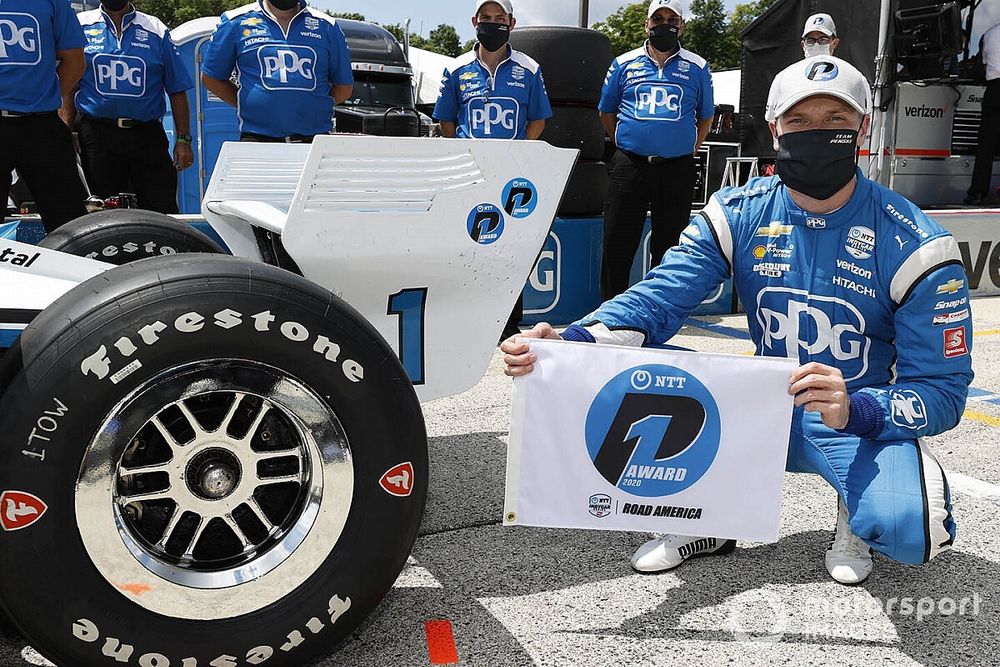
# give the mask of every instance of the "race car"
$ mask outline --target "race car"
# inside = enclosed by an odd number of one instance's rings
[[[0,519],[0,603],[29,640],[56,665],[137,665],[144,667],[302,666],[327,653],[377,606],[402,570],[419,528],[428,486],[426,437],[419,402],[463,391],[483,376],[511,307],[549,230],[577,153],[537,143],[330,136],[308,146],[227,144],[204,199],[204,216],[227,248],[182,222],[130,211],[101,212],[66,226],[37,246],[0,240],[0,347],[7,348],[0,361]]]

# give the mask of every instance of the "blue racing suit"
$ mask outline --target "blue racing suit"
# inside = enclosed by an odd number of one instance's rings
[[[729,275],[748,314],[749,330],[759,355],[786,357],[840,368],[847,383],[851,404],[850,422],[841,432],[825,427],[817,414],[795,409],[787,470],[820,474],[840,493],[847,505],[852,531],[876,550],[900,562],[923,563],[951,546],[955,535],[948,484],[943,470],[919,438],[953,429],[962,416],[972,376],[972,323],[965,271],[954,238],[904,198],[862,176],[859,169],[857,187],[849,203],[834,213],[814,216],[797,207],[778,177],[754,179],[743,187],[719,191],[685,231],[680,242],[644,280],[571,327],[562,336],[570,340],[632,345],[661,344],[675,335],[693,309]]]

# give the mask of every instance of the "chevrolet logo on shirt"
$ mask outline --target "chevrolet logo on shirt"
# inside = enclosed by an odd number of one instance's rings
[[[954,279],[938,287],[936,291],[937,295],[946,294],[955,294],[964,287],[966,281],[958,279]]]
[[[776,238],[782,236],[791,234],[793,229],[792,225],[785,225],[778,222],[773,222],[770,226],[764,227],[760,227],[757,232],[756,236],[764,236],[772,238]]]
[[[260,25],[264,23],[263,19],[256,17],[251,17],[242,21],[240,25],[255,26]]]

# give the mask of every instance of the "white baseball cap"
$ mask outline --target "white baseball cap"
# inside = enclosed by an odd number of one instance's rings
[[[870,84],[864,75],[847,61],[831,56],[819,55],[796,62],[785,69],[774,78],[769,93],[766,111],[766,121],[773,122],[792,107],[807,98],[819,95],[827,95],[841,99],[863,115],[871,114],[872,101]]]
[[[820,32],[830,37],[837,35],[835,22],[829,14],[823,13],[819,13],[813,15],[808,18],[805,24],[802,36],[803,38],[811,32]]]
[[[679,17],[683,19],[683,9],[680,0],[651,0],[648,9],[647,18],[651,18],[659,9],[664,8],[670,9],[672,11]]]
[[[481,8],[486,4],[493,3],[500,5],[507,14],[513,15],[513,9],[511,0],[477,0],[476,2],[474,15],[478,15]]]

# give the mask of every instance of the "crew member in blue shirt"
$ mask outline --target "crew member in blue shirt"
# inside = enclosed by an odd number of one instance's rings
[[[46,229],[50,232],[71,219],[85,215],[86,188],[80,178],[70,129],[58,113],[85,71],[84,47],[86,38],[67,0],[3,0],[0,4],[0,196],[5,198],[10,188],[12,170],[16,168],[32,193]]]
[[[477,33],[477,43],[471,51],[457,58],[453,66],[445,70],[433,117],[440,122],[442,135],[448,137],[491,139],[538,139],[552,113],[539,64],[525,54],[515,50],[508,43],[510,32],[516,25],[511,0],[476,0],[472,24]],[[500,340],[519,332],[518,325],[523,316],[523,294],[519,296]]]
[[[101,7],[77,15],[87,38],[86,54],[87,70],[75,98],[76,110],[80,113],[79,142],[84,171],[92,193],[102,198],[125,192],[135,193],[141,208],[169,214],[177,214],[177,172],[190,167],[193,162],[190,128],[190,114],[187,91],[193,88],[193,83],[171,39],[167,28],[159,19],[136,10],[129,0],[103,0]],[[169,151],[169,142],[161,121],[166,111],[165,96],[169,97],[177,135],[173,157]]]
[[[224,13],[207,51],[202,69],[202,77],[206,87],[224,101],[237,107],[242,141],[310,143],[316,135],[329,134],[333,128],[334,106],[347,100],[353,91],[353,77],[349,52],[344,34],[334,18],[308,6],[304,0],[261,0]],[[238,85],[230,80],[235,69]]]
[[[477,0],[473,24],[477,32],[477,44],[472,50],[458,57],[453,65],[445,71],[433,117],[440,122],[444,137],[492,139],[538,139],[544,130],[545,122],[552,114],[540,67],[532,58],[508,46],[509,35],[516,25],[510,0]]]
[[[707,61],[682,47],[678,39],[684,32],[683,10],[679,0],[651,0],[645,28],[650,39],[641,47],[618,57],[609,69],[599,106],[602,121],[618,149],[607,167],[610,179],[605,212],[604,246],[601,281],[603,298],[608,299],[626,290],[648,210],[652,216],[651,266],[658,265],[666,250],[677,244],[690,218],[696,175],[695,154],[709,133],[714,117],[714,100],[711,77]]]

